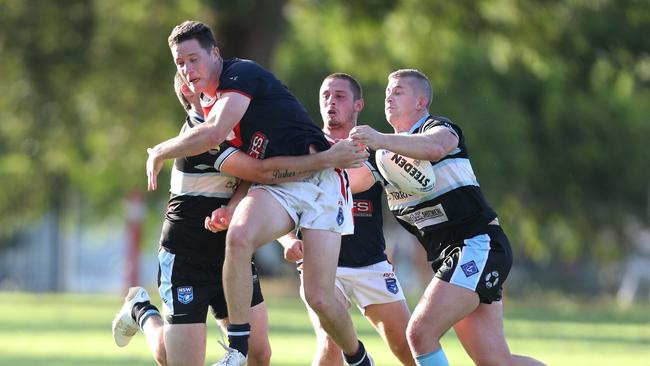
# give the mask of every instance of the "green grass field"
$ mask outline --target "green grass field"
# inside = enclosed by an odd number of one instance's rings
[[[0,292],[0,366],[24,366],[153,365],[143,336],[139,333],[125,349],[116,348],[111,338],[110,323],[121,302],[120,295],[59,295]],[[516,353],[532,355],[554,366],[650,366],[650,305],[640,306],[622,312],[612,305],[602,304],[581,304],[556,297],[551,304],[541,301],[507,299],[505,329],[512,351]],[[283,295],[273,292],[266,295],[270,311],[270,329],[273,352],[272,366],[309,366],[314,344],[314,338],[305,311],[297,297],[287,296],[291,289]],[[367,321],[353,311],[355,325],[378,365],[388,366],[397,364]],[[457,366],[473,365],[451,331],[443,340],[443,345],[452,365]],[[206,365],[215,362],[221,354],[216,341],[220,337],[215,326],[211,321]]]

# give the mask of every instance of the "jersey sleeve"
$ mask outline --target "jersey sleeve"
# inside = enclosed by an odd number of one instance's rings
[[[222,93],[229,92],[237,92],[253,99],[267,88],[267,80],[264,76],[264,70],[258,65],[251,61],[242,60],[225,69],[220,79],[219,91]]]
[[[214,163],[214,167],[216,171],[221,172],[221,168],[223,164],[227,159],[240,150],[229,143],[224,141],[219,147],[219,155]]]
[[[437,117],[432,117],[423,124],[421,128],[421,133],[435,127],[441,126],[449,130],[453,134],[460,139],[462,135],[462,132],[459,127],[452,122],[448,119],[444,117],[439,117],[435,116]]]
[[[369,150],[369,158],[364,163],[365,166],[369,169],[372,174],[375,181],[380,183],[384,186],[387,185],[387,182],[383,177],[379,171],[377,167],[376,158],[376,151],[374,150]]]

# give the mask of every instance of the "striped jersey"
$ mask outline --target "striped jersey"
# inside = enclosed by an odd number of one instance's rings
[[[429,116],[424,122],[411,133],[422,133],[433,127],[442,126],[458,137],[458,147],[438,162],[432,162],[436,180],[433,191],[420,195],[411,195],[403,192],[388,183],[385,187],[389,208],[400,224],[419,239],[429,254],[429,260],[435,258],[441,249],[450,244],[475,235],[497,216],[484,197],[470,162],[462,131],[458,126],[445,117]]]
[[[194,156],[175,159],[171,174],[170,195],[165,216],[166,221],[161,238],[160,244],[174,253],[188,255],[221,256],[224,248],[222,243],[216,246],[214,241],[224,235],[213,233],[204,228],[204,221],[206,217],[210,216],[213,210],[227,204],[239,183],[239,179],[225,174],[220,171],[221,163],[238,150],[226,143],[222,143],[219,147]],[[187,116],[182,128],[181,133],[202,123],[203,119],[197,116]]]

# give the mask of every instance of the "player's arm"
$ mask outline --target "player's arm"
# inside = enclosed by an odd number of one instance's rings
[[[308,177],[315,171],[334,167],[341,168],[361,166],[369,154],[358,144],[348,140],[338,142],[329,149],[323,152],[299,156],[287,156],[275,157],[263,160],[255,159],[242,152],[237,152],[228,157],[219,169],[224,173],[250,181],[265,184],[272,184],[298,180]]]
[[[381,133],[366,125],[363,125],[354,127],[350,134],[350,138],[366,145],[374,150],[381,149],[385,149],[411,158],[432,161],[436,162],[443,158],[457,147],[459,141],[458,136],[445,126],[435,126],[420,134],[387,134]]]
[[[226,230],[229,225],[236,207],[247,194],[248,190],[251,185],[250,181],[241,181],[226,206],[215,209],[210,216],[205,218],[204,227],[208,230],[215,232]]]
[[[346,169],[350,183],[350,188],[352,193],[354,194],[365,191],[371,188],[375,184],[376,180],[369,167],[364,164],[364,165],[358,168],[350,169]]]
[[[286,261],[295,262],[303,260],[303,244],[301,239],[299,239],[295,231],[292,231],[277,240],[284,248],[284,257]]]
[[[148,179],[148,190],[155,190],[157,186],[157,176],[161,169],[165,160],[173,158],[198,155],[218,145],[225,140],[229,133],[242,118],[250,103],[250,98],[242,94],[234,92],[229,92],[221,95],[211,110],[204,123],[176,137],[167,140],[147,150],[149,154],[146,166]]]

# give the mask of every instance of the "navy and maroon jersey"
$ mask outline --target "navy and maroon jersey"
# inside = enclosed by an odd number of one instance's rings
[[[238,178],[221,173],[220,168],[225,159],[238,150],[224,142],[217,148],[195,156],[180,158],[175,159],[172,170],[170,188],[171,196],[168,203],[160,241],[160,245],[166,248],[173,253],[191,256],[214,257],[222,257],[225,247],[225,232],[213,233],[204,228],[204,221],[216,208],[226,205],[239,184]],[[181,133],[203,122],[203,119],[197,116],[188,116],[182,128]]]
[[[433,127],[440,126],[445,127],[459,138],[458,147],[438,162],[432,162],[436,180],[433,191],[420,195],[411,195],[403,192],[389,184],[385,186],[389,208],[400,224],[419,239],[427,251],[430,260],[436,258],[442,248],[453,243],[476,235],[497,216],[484,197],[472,168],[461,129],[445,117],[429,116],[419,125],[416,124],[409,133],[422,133]]]
[[[367,161],[366,165],[371,171],[375,179],[375,184],[366,191],[353,194],[353,204],[354,234],[342,236],[338,267],[362,267],[381,262],[387,259],[385,252],[385,242],[383,231],[382,200],[381,202],[383,180],[379,172]]]
[[[329,146],[322,131],[311,119],[308,113],[293,94],[271,73],[252,61],[233,58],[223,61],[223,67],[215,98],[208,100],[202,99],[202,106],[206,117],[220,95],[227,92],[237,92],[250,98],[250,103],[246,112],[227,139],[235,146],[246,152],[252,157],[260,159],[277,156],[294,156],[305,155],[309,153],[309,146],[313,145],[319,151],[327,150]]]

